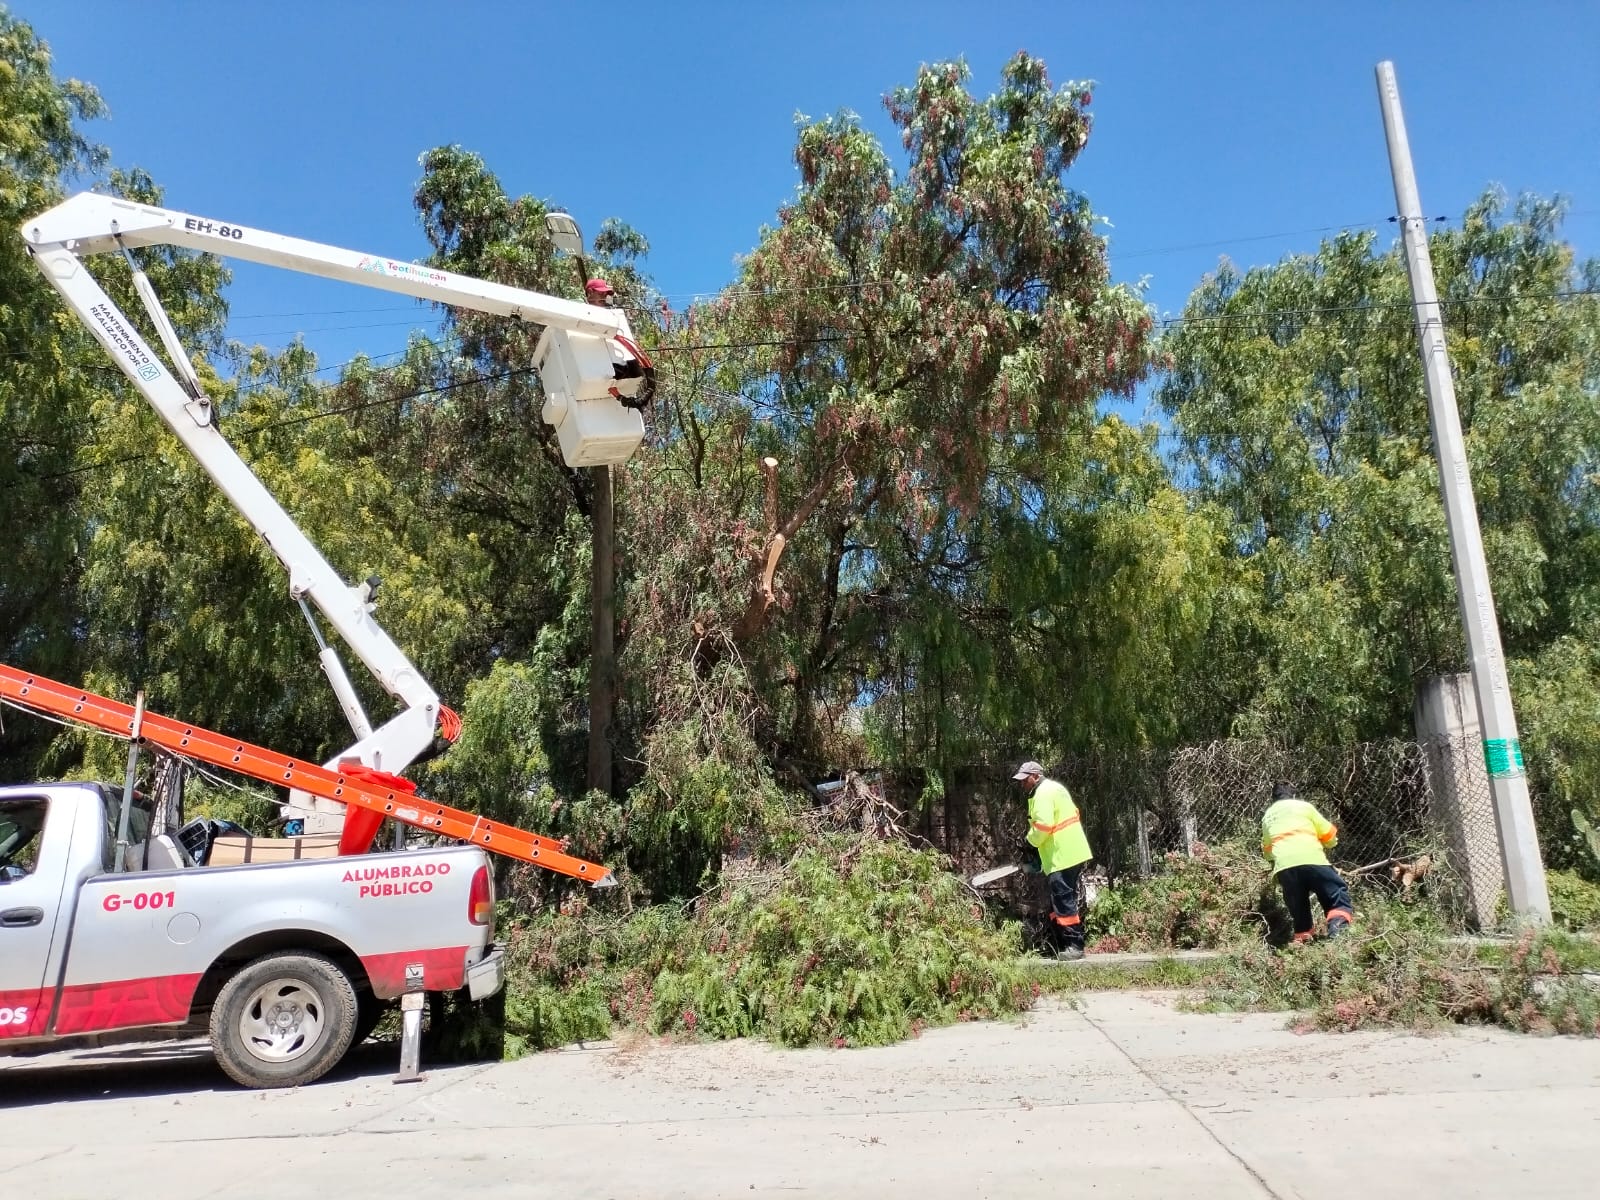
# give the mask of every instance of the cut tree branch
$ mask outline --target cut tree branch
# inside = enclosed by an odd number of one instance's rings
[[[766,483],[765,512],[767,523],[767,540],[753,566],[755,576],[746,610],[735,624],[732,634],[735,641],[745,641],[760,632],[775,597],[773,588],[775,573],[785,548],[836,484],[843,459],[835,459],[822,473],[791,514],[780,526],[778,522],[778,501],[777,460],[768,456],[760,462]]]

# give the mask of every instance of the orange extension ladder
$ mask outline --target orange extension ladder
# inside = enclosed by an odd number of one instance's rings
[[[385,817],[451,839],[460,840],[603,888],[616,884],[609,868],[566,854],[557,841],[426,800],[415,794],[414,785],[400,777],[358,766],[336,771],[228,737],[0,664],[0,698],[23,708],[87,726],[282,787],[297,788],[318,797],[348,806],[339,848],[342,855],[366,852]]]

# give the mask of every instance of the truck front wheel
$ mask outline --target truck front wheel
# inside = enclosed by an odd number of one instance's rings
[[[218,1063],[229,1077],[248,1088],[292,1087],[315,1081],[339,1062],[351,1046],[357,1023],[357,996],[349,979],[335,962],[317,953],[279,952],[259,957],[238,970],[224,985],[213,1006],[210,1021],[210,1038]]]

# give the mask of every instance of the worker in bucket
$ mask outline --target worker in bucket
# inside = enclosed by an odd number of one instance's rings
[[[1273,787],[1272,800],[1262,819],[1262,852],[1271,865],[1293,922],[1295,944],[1312,940],[1314,927],[1310,898],[1315,894],[1324,912],[1329,938],[1340,936],[1353,921],[1352,903],[1346,883],[1329,862],[1326,851],[1337,844],[1337,829],[1313,805],[1301,797],[1293,783],[1280,782]]]
[[[1012,777],[1026,792],[1028,800],[1029,828],[1025,839],[1039,853],[1040,869],[1049,883],[1052,909],[1047,929],[1048,941],[1059,958],[1082,959],[1084,952],[1084,935],[1079,904],[1080,881],[1084,868],[1093,856],[1074,801],[1065,785],[1045,777],[1041,764],[1031,760],[1023,763]]]

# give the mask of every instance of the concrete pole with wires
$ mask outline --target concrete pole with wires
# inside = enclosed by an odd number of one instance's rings
[[[1420,344],[1434,444],[1461,611],[1506,882],[1512,911],[1526,920],[1542,923],[1550,920],[1550,906],[1472,486],[1420,200],[1392,62],[1383,61],[1375,69]]]

